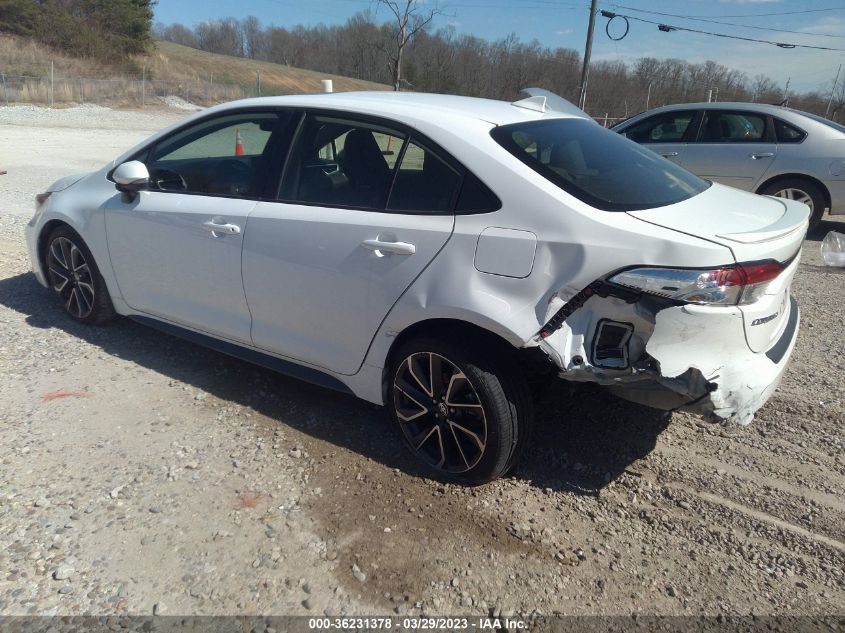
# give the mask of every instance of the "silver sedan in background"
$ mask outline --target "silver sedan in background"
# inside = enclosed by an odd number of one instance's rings
[[[845,126],[816,115],[778,106],[753,103],[727,103],[691,103],[666,106],[636,115],[613,127],[614,131],[649,148],[703,178],[741,189],[800,201],[812,208],[811,227],[817,225],[827,207],[831,214],[845,214]]]

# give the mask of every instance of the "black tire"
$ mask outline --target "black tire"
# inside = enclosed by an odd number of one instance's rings
[[[387,408],[411,453],[439,479],[469,485],[480,485],[500,477],[515,465],[527,437],[533,416],[533,407],[528,386],[508,352],[481,342],[452,343],[430,338],[421,338],[404,343],[393,355],[389,376]],[[425,435],[429,424],[432,429],[420,445],[413,441]],[[426,374],[426,362],[432,370]],[[440,376],[431,381],[428,375]],[[428,413],[422,414],[423,404]],[[422,405],[418,402],[428,396]],[[413,380],[415,372],[420,376]]]
[[[820,223],[827,205],[826,198],[820,187],[811,181],[801,178],[789,178],[775,181],[767,185],[758,192],[763,195],[770,195],[775,196],[784,191],[791,190],[804,193],[812,202],[812,212],[810,218],[809,230],[811,231]]]
[[[114,319],[116,315],[108,290],[97,265],[88,247],[79,235],[66,225],[57,228],[51,232],[46,241],[43,256],[48,284],[61,300],[66,313],[77,321],[88,324],[104,324]]]

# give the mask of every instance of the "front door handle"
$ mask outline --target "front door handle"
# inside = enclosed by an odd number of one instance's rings
[[[231,235],[238,235],[241,231],[241,227],[235,224],[223,223],[216,223],[212,221],[203,222],[203,227],[214,234]]]
[[[679,152],[675,151],[671,152],[665,152],[660,154],[664,157],[670,158],[671,157],[675,157],[679,155]]]
[[[401,255],[411,255],[416,252],[415,245],[410,243],[402,242],[381,241],[377,239],[366,240],[361,243],[362,246],[370,250],[374,251],[377,255],[385,253],[393,253]]]
[[[750,155],[753,160],[757,160],[765,158],[770,158],[776,155],[772,152],[762,152],[760,153],[754,153]]]

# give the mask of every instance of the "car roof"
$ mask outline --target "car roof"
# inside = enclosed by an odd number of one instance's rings
[[[270,106],[288,106],[332,109],[401,119],[415,119],[424,118],[436,125],[438,118],[453,120],[457,117],[499,125],[536,120],[542,118],[580,118],[577,114],[560,112],[549,107],[543,112],[527,107],[520,107],[510,102],[482,98],[428,93],[381,91],[362,91],[265,97],[242,100],[224,104],[221,109],[241,107]]]
[[[654,113],[679,109],[699,109],[722,110],[750,110],[773,114],[796,113],[801,115],[801,112],[783,106],[763,103],[745,102],[698,102],[696,103],[681,103],[662,106],[648,111],[648,113]]]
[[[621,133],[628,127],[656,114],[667,112],[690,110],[727,110],[755,112],[775,116],[800,127],[806,131],[833,137],[840,138],[843,133],[838,124],[821,120],[815,115],[784,106],[761,103],[745,102],[700,102],[696,103],[682,103],[666,105],[637,114],[615,125],[614,130]]]
[[[666,105],[639,113],[620,123],[627,123],[627,121],[635,118],[640,119],[647,115],[676,110],[684,110],[695,109],[752,111],[779,116],[787,119],[791,117],[812,118],[812,115],[803,111],[786,106],[762,103],[748,102],[698,102],[696,103],[679,103]],[[814,123],[822,123],[814,119]]]

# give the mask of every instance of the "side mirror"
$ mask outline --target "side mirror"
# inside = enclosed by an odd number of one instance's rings
[[[132,194],[147,188],[149,184],[149,173],[145,164],[139,161],[131,161],[120,164],[113,172],[112,177],[116,184],[116,189],[123,193]]]

